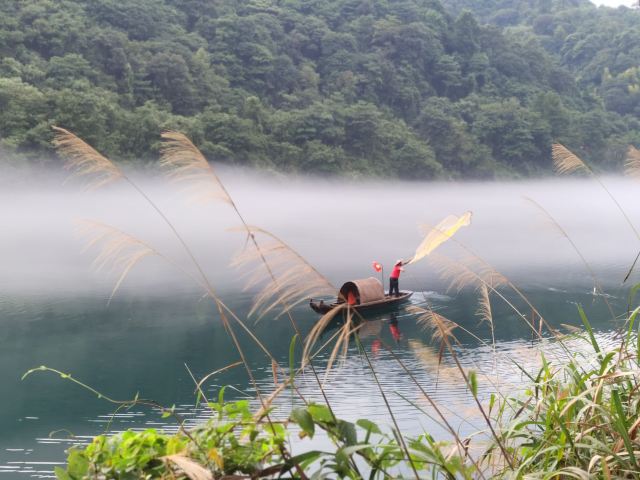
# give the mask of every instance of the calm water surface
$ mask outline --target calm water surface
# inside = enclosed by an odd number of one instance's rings
[[[73,217],[98,218],[138,234],[181,262],[185,258],[164,228],[138,198],[118,189],[92,194],[66,191],[50,183],[39,189],[0,192],[0,212],[10,233],[0,240],[0,258],[5,268],[0,273],[0,382],[0,474],[4,477],[50,477],[54,466],[65,462],[65,449],[103,432],[154,427],[172,430],[176,426],[152,409],[139,407],[113,414],[115,407],[73,384],[51,374],[39,372],[21,380],[26,370],[43,364],[67,372],[115,399],[147,398],[178,409],[193,424],[207,417],[207,411],[194,407],[194,384],[187,369],[198,379],[239,359],[214,310],[184,278],[156,259],[141,264],[112,303],[106,306],[113,278],[90,270],[91,254],[80,254],[82,242],[73,236]],[[580,325],[576,304],[583,304],[602,342],[612,342],[615,326],[601,297],[592,295],[593,283],[567,241],[542,223],[540,214],[521,198],[529,195],[550,210],[589,259],[618,314],[626,310],[628,289],[619,285],[640,244],[597,186],[587,182],[527,182],[504,184],[330,184],[304,180],[262,179],[230,172],[225,179],[249,221],[273,230],[296,248],[337,285],[347,279],[369,276],[372,259],[390,265],[398,256],[408,257],[420,240],[417,223],[434,223],[447,214],[474,210],[474,223],[457,237],[515,281],[550,323]],[[450,358],[439,365],[437,346],[413,315],[402,309],[370,318],[359,334],[402,430],[409,435],[430,431],[436,437],[447,437],[440,427],[406,400],[431,413],[427,402],[382,343],[390,345],[427,391],[444,407],[464,435],[482,427]],[[429,262],[407,268],[400,287],[417,291],[411,303],[431,306],[481,338],[458,330],[460,360],[468,368],[482,372],[481,393],[485,397],[497,389],[512,392],[526,383],[512,361],[534,368],[541,349],[553,357],[558,351],[551,342],[533,341],[530,329],[496,297],[493,301],[496,344],[495,356],[488,326],[478,323],[476,293],[471,290],[450,293]],[[225,231],[236,222],[224,207],[186,206],[166,185],[150,184],[148,189],[184,233],[224,300],[244,319],[250,310],[255,292],[243,291],[241,274],[228,267],[232,253],[242,247],[243,239]],[[329,374],[326,391],[339,416],[352,420],[367,417],[388,426],[391,422],[363,356],[353,346],[343,366]],[[283,367],[288,365],[289,342],[294,332],[287,319],[271,315],[250,326]],[[212,377],[205,388],[212,397],[225,385],[228,398],[255,397],[255,391],[241,366]],[[268,392],[274,388],[270,361],[245,337],[240,338],[261,390]],[[632,218],[640,218],[633,184],[611,178],[614,191]],[[319,317],[303,304],[293,314],[303,331],[308,331]],[[308,374],[297,379],[305,398],[322,400],[314,379]],[[460,259],[467,254],[454,244],[443,247],[442,253]],[[279,399],[278,410],[284,416],[292,404],[288,392]],[[323,376],[328,354],[318,356],[317,367]],[[576,343],[575,351],[589,347]]]

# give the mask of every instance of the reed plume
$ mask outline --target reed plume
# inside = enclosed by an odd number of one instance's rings
[[[247,289],[262,285],[250,314],[260,310],[261,317],[281,304],[283,312],[289,311],[295,305],[313,295],[335,294],[336,288],[300,255],[287,244],[266,230],[248,224],[244,218],[213,168],[199,150],[184,134],[177,132],[164,132],[162,136],[163,140],[161,164],[166,170],[172,180],[187,185],[192,192],[192,198],[202,200],[221,200],[231,206],[243,224],[237,229],[247,234],[247,247],[231,262],[236,267],[262,263],[263,268],[255,267],[247,285]],[[270,243],[262,246],[256,238],[257,234],[263,237]]]
[[[99,252],[91,265],[98,271],[106,270],[118,275],[116,282],[109,297],[109,304],[122,283],[133,268],[143,259],[150,256],[159,256],[158,252],[142,241],[110,225],[90,220],[82,220],[78,226],[78,232],[87,239],[84,251],[97,247]]]
[[[240,318],[221,301],[206,277],[199,278],[191,274],[169,258],[162,255],[154,249],[139,239],[116,228],[106,224],[94,221],[87,220],[80,223],[78,231],[88,238],[84,251],[98,247],[99,251],[92,265],[98,270],[106,269],[119,275],[108,301],[109,304],[126,277],[135,266],[143,259],[149,256],[155,255],[160,257],[187,275],[203,288],[217,307],[222,322],[236,347],[260,400],[264,400],[247,362],[232,326],[229,317],[236,321],[263,352],[271,359],[273,368],[277,366],[273,357]]]
[[[190,258],[198,273],[199,278],[185,272],[201,286],[216,305],[222,322],[239,353],[248,375],[252,382],[261,401],[263,398],[227,315],[228,313],[253,339],[257,340],[243,322],[221,301],[193,253],[173,224],[145,192],[112,162],[72,133],[54,126],[56,134],[54,144],[62,156],[68,159],[68,167],[76,175],[89,178],[89,188],[96,188],[119,179],[124,179],[146,200],[171,230]],[[142,242],[130,236],[128,240],[119,242],[115,233],[111,240],[108,233],[101,237],[107,240],[107,246],[102,257],[105,261],[116,251],[122,255],[112,264],[123,269],[110,298],[111,299],[128,273],[141,259],[155,251]],[[197,173],[187,168],[188,160],[193,162],[193,155],[197,156],[194,165],[201,165],[205,157],[197,158],[199,152],[188,139],[181,134],[170,132],[166,133],[165,157],[169,163],[173,162],[176,170],[182,176]],[[133,251],[125,252],[125,248],[117,245],[124,245],[129,242]],[[224,187],[218,180],[217,184],[225,194],[228,200]],[[99,235],[92,241],[95,245],[100,239]],[[137,242],[140,250],[133,249]],[[258,342],[259,346],[265,350],[262,345]]]
[[[345,361],[348,354],[349,342],[352,334],[356,333],[358,329],[353,317],[354,313],[353,309],[347,306],[346,318],[342,326],[338,330],[335,343],[327,362],[324,378],[324,383],[326,383],[333,366],[337,359],[338,360]],[[312,345],[309,341],[306,344]],[[360,341],[356,336],[356,341]],[[372,373],[375,373],[372,368]]]
[[[575,154],[561,144],[556,143],[552,145],[552,156],[554,168],[558,174],[568,174],[576,172],[581,172],[593,174],[593,171]]]
[[[454,289],[458,291],[467,287],[478,289],[485,285],[489,291],[497,296],[525,322],[535,335],[541,338],[541,333],[516,305],[497,289],[502,286],[507,286],[514,292],[528,305],[550,332],[557,336],[556,330],[547,323],[542,316],[523,293],[506,277],[481,258],[474,254],[460,243],[470,255],[465,261],[456,261],[440,255],[433,255],[431,259],[441,278],[449,282],[448,290]]]
[[[476,314],[480,319],[481,323],[485,322],[489,324],[491,333],[494,362],[494,370],[497,375],[497,359],[495,335],[495,330],[491,305],[490,294],[490,290],[488,285],[483,283],[479,289],[479,296],[478,309],[476,310]]]
[[[462,267],[462,271],[471,279],[476,279],[490,287],[490,290],[494,293],[510,307],[532,330],[540,338],[543,324],[548,331],[557,338],[561,335],[554,327],[550,325],[528,298],[514,283],[495,269],[492,265],[455,238],[450,239],[465,251],[471,257],[471,261],[478,264],[485,275],[492,275],[497,286],[503,284],[507,286],[531,308],[532,313],[538,317],[540,322],[540,328],[536,329],[532,321],[527,318],[520,310],[495,287],[491,287],[491,283],[486,278],[482,278],[479,273],[474,272],[470,269],[459,262],[455,262],[451,260],[447,260],[448,265],[454,265],[456,270]],[[598,178],[594,176],[595,178],[616,204],[633,229],[633,226],[619,204]],[[571,353],[565,348],[567,354]],[[461,288],[467,285],[462,284]],[[443,273],[447,274],[446,269]],[[465,279],[464,275],[461,280]]]
[[[341,351],[344,357],[346,357],[350,335],[354,332],[352,317],[352,312],[349,305],[345,302],[334,308],[325,314],[316,322],[307,336],[304,344],[303,355],[303,365],[308,364],[313,356],[312,350],[328,326],[336,317],[339,313],[341,315],[347,311],[346,320],[340,329],[331,337],[330,341],[336,338],[336,342],[330,356],[325,375],[325,380],[337,356]]]
[[[161,148],[161,166],[166,169],[167,175],[171,180],[184,186],[190,194],[190,200],[204,202],[211,200],[219,200],[229,204],[233,203],[224,186],[213,168],[200,151],[187,136],[179,132],[168,131],[161,134],[163,141]]]
[[[448,283],[447,290],[459,292],[463,289],[468,287],[479,288],[483,285],[489,285],[491,290],[507,284],[508,280],[499,272],[484,262],[473,256],[469,255],[459,261],[453,260],[442,255],[434,254],[431,258],[431,263],[440,277]]]
[[[625,175],[633,178],[640,179],[640,150],[631,145],[628,148],[625,163]]]
[[[252,258],[261,262],[264,268],[263,272],[270,283],[265,285],[259,300],[254,303],[253,313],[257,306],[266,304],[269,298],[276,298],[264,309],[263,314],[272,309],[279,303],[287,315],[296,333],[301,334],[291,313],[291,306],[288,301],[303,293],[300,289],[296,290],[292,282],[296,276],[303,278],[305,273],[314,272],[320,277],[319,273],[299,255],[286,244],[267,232],[249,225],[213,168],[195,145],[182,133],[169,131],[162,134],[163,141],[161,163],[172,181],[185,185],[185,189],[191,191],[191,198],[198,201],[219,200],[231,206],[241,222],[243,231],[247,234],[247,246],[253,245],[253,255],[245,248],[244,262],[249,263]],[[288,252],[297,260],[296,265],[307,265],[292,272],[288,276],[282,275],[279,280],[255,235],[258,230],[270,237],[278,244],[271,249],[273,254],[278,251]],[[312,363],[311,368],[329,408],[331,408]],[[253,335],[239,319],[234,316],[240,325],[257,341]],[[258,282],[259,273],[255,272],[254,282]],[[235,259],[242,264],[242,259]],[[282,391],[278,388],[276,392]]]
[[[169,464],[175,465],[185,476],[191,480],[213,480],[213,475],[211,471],[193,460],[193,459],[181,454],[174,454],[163,457],[163,460]]]
[[[449,340],[453,340],[458,343],[457,339],[452,333],[458,325],[435,312],[431,308],[425,309],[415,306],[408,306],[407,311],[413,314],[417,315],[417,323],[422,326],[425,330],[430,331],[432,342],[439,342],[438,361],[438,368],[442,363],[443,356],[446,350],[446,346],[450,344]]]
[[[59,155],[66,160],[65,168],[71,171],[73,176],[82,177],[88,181],[87,189],[96,189],[125,177],[120,168],[81,139],[69,131],[53,125],[54,135],[53,144]]]
[[[573,325],[566,324],[564,323],[559,324],[571,334],[582,334],[583,330],[580,328]]]
[[[187,244],[171,222],[147,194],[114,163],[106,157],[102,155],[86,142],[67,130],[54,126],[55,135],[53,145],[61,156],[67,159],[66,168],[72,171],[73,175],[87,178],[89,182],[87,188],[94,189],[121,179],[125,181],[145,199],[167,225],[188,254],[202,279],[195,281],[206,289],[215,301],[219,301],[200,266]],[[139,240],[129,235],[131,240],[146,245]],[[131,266],[132,267],[138,262],[134,262]],[[126,235],[123,231],[119,233]]]
[[[413,355],[424,369],[429,372],[434,371],[436,374],[436,381],[435,386],[437,389],[442,381],[446,383],[445,387],[455,386],[460,377],[460,373],[457,367],[448,365],[442,363],[441,352],[435,351],[433,346],[424,343],[420,340],[410,339],[408,345]]]
[[[479,289],[480,294],[479,296],[478,309],[476,310],[476,314],[480,319],[481,323],[487,323],[490,325],[492,336],[492,342],[495,348],[494,324],[493,321],[493,315],[491,306],[490,295],[489,289],[486,284],[482,284]]]
[[[234,257],[232,266],[248,269],[249,276],[245,289],[259,288],[250,315],[259,312],[260,318],[280,305],[285,312],[313,296],[335,295],[337,290],[326,277],[321,274],[294,249],[272,233],[258,227],[248,225],[234,229],[241,232],[248,231],[249,237],[258,243],[256,237],[264,238],[266,242],[260,242],[260,247],[248,242],[244,250]],[[269,269],[265,270],[261,264],[269,265]]]
[[[453,332],[458,326],[456,323],[450,320],[430,309],[426,309],[414,305],[406,307],[408,312],[417,315],[417,322],[427,329],[431,331],[433,339],[440,342],[452,340],[456,343],[459,343]]]
[[[483,284],[479,287],[480,295],[478,306],[476,313],[476,315],[480,318],[481,322],[485,322],[490,325],[493,333],[493,319],[488,286]]]

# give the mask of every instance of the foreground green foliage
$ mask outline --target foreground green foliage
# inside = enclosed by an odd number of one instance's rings
[[[587,333],[584,338],[593,346],[593,353],[578,355],[565,365],[552,365],[543,358],[543,364],[526,399],[515,399],[508,401],[517,415],[502,413],[497,422],[505,424],[504,433],[506,442],[511,446],[518,463],[517,475],[547,475],[543,478],[553,478],[559,475],[576,478],[637,478],[640,473],[640,452],[639,421],[640,393],[638,386],[638,376],[640,372],[640,341],[632,332],[638,309],[631,316],[627,334],[621,338],[619,347],[608,349],[600,346],[584,317]]]
[[[284,442],[284,427],[280,424],[273,424],[266,428],[260,423],[253,421],[246,400],[224,404],[210,403],[210,407],[215,415],[209,422],[189,432],[183,431],[175,435],[166,435],[151,429],[141,432],[128,431],[111,437],[99,436],[84,450],[73,450],[69,457],[69,464],[66,473],[60,470],[56,472],[59,478],[78,478],[101,476],[109,478],[130,478],[161,477],[167,475],[172,469],[173,464],[170,456],[179,454],[221,474],[234,472],[252,474],[261,471],[261,465],[277,463],[283,459],[281,453]]]
[[[354,423],[336,419],[326,406],[313,404],[292,411],[290,422],[281,423],[264,418],[255,419],[251,413],[245,400],[231,403],[209,403],[213,416],[210,421],[188,432],[184,431],[175,435],[162,434],[152,429],[139,432],[128,431],[112,436],[98,436],[83,450],[71,449],[67,469],[56,468],[56,475],[61,480],[89,478],[106,478],[115,479],[136,478],[222,478],[226,475],[243,475],[247,478],[260,478],[285,475],[289,478],[331,478],[362,478],[360,470],[366,466],[368,478],[386,478],[393,469],[403,464],[405,469],[410,468],[396,439],[383,433],[377,425],[367,420],[360,420]],[[408,441],[412,463],[416,469],[425,473],[448,472],[452,477],[457,474],[470,479],[471,470],[459,456],[443,453],[443,444],[436,443],[427,435]],[[300,439],[314,436],[317,428],[322,430],[336,447],[335,451],[308,450],[296,456],[290,455],[286,441],[288,435],[295,435],[286,425],[298,427]]]
[[[483,26],[471,13],[445,10],[456,2],[432,0],[355,0],[289,1],[110,0],[32,0],[0,4],[0,151],[41,157],[50,151],[50,124],[55,124],[73,131],[110,157],[134,160],[153,158],[157,153],[159,131],[169,128],[186,132],[211,160],[282,170],[421,178],[473,176],[479,177],[541,171],[550,167],[549,147],[553,139],[579,151],[588,161],[620,161],[618,154],[630,143],[640,144],[636,106],[638,53],[630,35],[623,58],[604,54],[610,46],[604,34],[574,38],[570,33],[589,30],[596,9],[584,0],[576,17],[573,2],[510,1],[511,8],[519,12],[533,9],[530,4],[554,4],[545,22],[537,15],[534,28],[557,42],[553,50],[537,37],[507,34],[495,27]],[[609,18],[609,30],[639,30],[638,14]],[[607,68],[604,84],[580,83],[590,69],[597,78]],[[598,66],[574,67],[587,58],[598,58]]]

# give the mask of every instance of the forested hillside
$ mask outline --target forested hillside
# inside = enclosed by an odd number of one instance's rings
[[[167,128],[185,130],[211,160],[282,170],[416,178],[479,177],[543,172],[549,170],[551,141],[560,141],[600,165],[617,162],[629,142],[640,146],[640,13],[627,9],[623,13],[595,8],[585,0],[497,0],[478,2],[468,0],[390,0],[25,0],[0,2],[0,149],[30,162],[51,156],[49,142],[52,123],[72,130],[113,158],[144,162],[156,157],[160,131]],[[476,3],[484,8],[470,14]]]
[[[574,75],[581,89],[595,91],[602,99],[607,110],[624,115],[629,114],[640,118],[640,10],[621,7],[616,9],[608,8],[596,8],[589,0],[536,0],[516,2],[512,0],[486,0],[479,2],[472,0],[442,0],[449,13],[455,15],[468,10],[473,12],[481,22],[503,27],[508,37],[526,38],[541,45]]]

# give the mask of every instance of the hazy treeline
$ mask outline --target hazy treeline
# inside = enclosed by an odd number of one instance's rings
[[[30,0],[0,3],[0,150],[28,159],[42,158],[50,151],[51,123],[70,129],[113,158],[140,161],[156,158],[160,131],[167,128],[184,130],[210,159],[279,170],[396,176],[408,178],[476,177],[537,172],[550,167],[550,142],[558,140],[594,162],[615,162],[629,143],[640,144],[638,113],[640,49],[640,13],[630,10],[597,9],[586,0],[471,1],[463,0],[237,0]],[[474,14],[464,9],[480,7]]]

